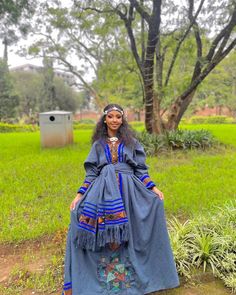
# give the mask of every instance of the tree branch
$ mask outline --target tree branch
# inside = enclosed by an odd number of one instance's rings
[[[193,91],[195,90],[197,86],[201,83],[212,70],[225,58],[236,45],[236,37],[227,48],[222,52],[220,56],[217,56],[217,58],[213,58],[213,60],[209,63],[207,68],[205,68],[202,72],[189,87],[184,93],[180,95],[180,99],[183,100]]]
[[[133,0],[129,0],[129,1],[131,4],[137,11],[141,16],[147,23],[150,23],[151,19],[151,17],[138,2],[139,1]]]
[[[197,22],[195,18],[194,20],[193,14],[194,6],[194,0],[189,0],[189,7],[190,7],[188,15],[190,22],[193,22],[193,28],[196,42],[197,48],[197,57],[193,73],[192,77],[192,81],[200,74],[202,66],[201,60],[202,56],[202,41],[201,39],[199,27]]]
[[[186,38],[195,22],[201,10],[205,0],[201,0],[200,4],[199,5],[198,9],[192,21],[189,25],[189,26],[183,35],[180,39],[177,45],[172,58],[169,68],[167,72],[166,78],[165,81],[165,87],[167,86],[175,63],[181,46],[183,42]]]
[[[236,5],[234,5],[234,10],[232,14],[231,18],[229,22],[221,31],[216,37],[213,41],[208,53],[206,56],[206,60],[209,62],[211,61],[215,53],[215,51],[222,38],[225,38],[225,41],[224,41],[220,44],[225,46],[229,37],[232,30],[236,24]],[[222,50],[224,46],[220,46],[220,50]]]
[[[116,11],[117,13],[124,22],[128,35],[129,36],[131,49],[141,74],[143,75],[143,66],[139,55],[138,52],[136,43],[132,28],[132,24],[133,18],[129,17],[128,19],[126,15],[127,13],[125,14],[118,9]],[[132,3],[130,6],[131,6],[129,10],[133,9]]]

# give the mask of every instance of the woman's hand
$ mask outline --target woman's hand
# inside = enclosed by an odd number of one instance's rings
[[[157,195],[162,201],[164,199],[164,195],[155,185],[152,189],[152,190],[156,195],[157,193]]]
[[[77,203],[79,202],[83,195],[80,193],[79,192],[71,203],[70,206],[70,210],[74,210],[76,206]]]

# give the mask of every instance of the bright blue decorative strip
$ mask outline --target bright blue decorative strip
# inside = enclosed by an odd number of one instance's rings
[[[102,143],[104,150],[106,158],[108,163],[110,163],[109,157],[107,152],[107,148],[106,145],[105,145]]]
[[[141,181],[144,181],[144,179],[151,177],[147,174],[146,174],[141,177],[140,178]]]
[[[98,207],[94,204],[86,201],[83,203],[88,204],[89,204],[93,206]]]
[[[64,287],[64,291],[69,290],[72,288],[71,286],[69,287]]]
[[[87,206],[84,206],[83,210],[88,210],[86,209],[93,211],[95,213],[98,211],[93,207],[91,206],[90,208],[90,205],[85,205]]]
[[[114,200],[105,200],[102,202],[115,202],[119,200],[122,200],[122,198],[118,198]]]
[[[101,217],[99,216],[104,216],[105,212],[107,215],[110,214],[108,215],[121,212],[125,211],[122,209],[120,210],[113,211],[109,211],[98,213],[97,217],[98,216]]]
[[[111,207],[111,209],[116,207],[119,206],[123,205],[123,202],[120,201],[114,204],[102,204],[98,206],[98,209],[105,208],[106,209],[110,209]]]
[[[120,150],[121,148],[121,142],[118,147],[118,162],[121,162]]]
[[[108,162],[111,163],[112,163],[112,159],[110,151],[109,146],[107,143],[105,146],[105,151],[107,158]]]
[[[64,286],[72,285],[72,282],[67,282],[69,283],[65,283]]]
[[[80,224],[79,223],[78,227],[90,232],[94,233],[95,235],[96,233],[96,232],[85,227]]]
[[[91,182],[90,182],[86,180],[85,179],[84,183],[91,184]]]
[[[89,204],[85,204],[84,208],[82,209],[89,209],[95,212],[98,210],[93,206]]]
[[[119,171],[118,175],[119,177],[119,185],[121,197],[123,198],[123,186],[122,179],[122,175]]]
[[[80,189],[84,189],[86,191],[88,188],[85,186],[81,186]]]
[[[97,213],[96,215],[95,213],[85,209],[83,209],[83,213],[81,214],[86,213],[87,213],[95,217],[96,217]]]
[[[95,229],[95,226],[90,225],[83,222],[80,222],[80,224],[87,226],[92,229]]]
[[[105,207],[117,206],[118,205],[123,204],[123,201],[120,200],[115,203],[111,204],[99,204],[98,207],[104,206]]]
[[[121,152],[121,161],[122,163],[124,159],[123,158],[123,153],[124,147],[124,143],[122,143]]]
[[[106,225],[120,224],[123,224],[128,222],[128,219],[125,219],[121,221],[112,221],[106,222]]]
[[[151,181],[147,183],[146,186],[147,188],[151,188],[155,186],[155,183],[152,181]]]
[[[118,209],[122,208],[123,210],[124,208],[123,204],[122,206],[114,207],[113,209],[111,208],[102,208],[102,207],[98,209],[104,209],[105,212],[111,210],[109,211]]]

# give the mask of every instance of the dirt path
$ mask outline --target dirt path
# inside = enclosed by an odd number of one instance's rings
[[[51,257],[58,249],[58,244],[50,238],[45,238],[38,241],[34,241],[26,242],[19,245],[0,245],[0,286],[7,286],[9,282],[9,278],[12,277],[13,272],[18,269],[24,269],[32,273],[39,273],[45,271],[47,268]],[[222,282],[216,279],[210,274],[206,275],[201,275],[190,282],[192,283],[184,284],[182,282],[180,287],[172,290],[157,292],[151,295],[226,295],[231,293],[228,289],[224,287]],[[44,292],[37,292],[33,289],[20,292],[21,293],[13,293],[16,295],[43,295],[41,294],[50,295],[61,295],[60,285],[58,291],[53,293],[48,294]]]

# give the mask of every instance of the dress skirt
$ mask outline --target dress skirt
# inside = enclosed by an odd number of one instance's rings
[[[68,232],[67,238],[65,262],[64,291],[65,294],[79,295],[93,295],[97,294],[108,295],[112,294],[127,295],[143,295],[155,291],[177,287],[179,284],[179,280],[176,268],[168,234],[164,209],[164,201],[159,198],[154,192],[145,187],[141,180],[133,173],[131,168],[126,163],[117,163],[117,165],[111,164],[104,166],[100,174],[71,213],[71,220]],[[112,173],[119,177],[119,189],[124,205],[128,220],[129,238],[128,242],[123,242],[114,250],[109,243],[102,247],[98,247],[95,251],[89,250],[79,247],[76,241],[78,230],[78,222],[84,202],[89,191],[102,193],[107,185],[116,186],[118,182],[110,184],[110,180]]]

